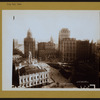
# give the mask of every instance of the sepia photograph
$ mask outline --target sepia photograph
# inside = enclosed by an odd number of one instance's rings
[[[5,90],[25,90],[45,90],[54,90],[58,89],[65,90],[71,89],[70,90],[77,89],[81,90],[86,89],[100,89],[100,33],[100,11],[98,10],[2,10],[2,66],[2,89]]]

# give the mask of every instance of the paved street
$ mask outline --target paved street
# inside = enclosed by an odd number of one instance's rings
[[[45,68],[48,69],[50,77],[52,81],[53,82],[49,85],[41,87],[44,88],[76,88],[71,82],[70,84],[70,79],[67,80],[66,78],[62,76],[58,69],[56,69],[48,65],[47,67],[47,64],[43,64],[42,62],[42,65],[45,65]]]

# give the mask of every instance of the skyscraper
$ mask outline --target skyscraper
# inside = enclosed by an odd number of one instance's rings
[[[74,38],[64,38],[62,41],[62,48],[61,52],[62,58],[61,56],[62,60],[62,61],[71,62],[75,61],[76,59],[76,39]]]
[[[76,58],[76,39],[74,38],[70,38],[70,33],[69,29],[65,28],[61,29],[61,31],[59,33],[59,47],[58,45],[59,53],[59,57],[60,59],[59,60],[66,62],[73,62]]]
[[[58,47],[60,53],[61,51],[61,41],[65,38],[69,38],[70,36],[70,32],[68,28],[62,28],[59,33],[59,37],[58,44],[59,42]]]
[[[25,38],[24,39],[24,52],[26,59],[29,55],[29,50],[31,52],[32,56],[32,58],[35,57],[35,40],[36,39],[32,38],[32,35],[30,29],[29,29],[27,33],[27,37]]]
[[[76,50],[77,48],[76,52],[77,56],[77,60],[80,61],[80,60],[83,61],[87,61],[89,58],[89,40],[82,40],[84,41],[80,40],[77,40],[77,46]]]

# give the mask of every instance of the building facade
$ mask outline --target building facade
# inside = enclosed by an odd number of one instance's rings
[[[55,57],[56,52],[55,47],[55,43],[53,43],[53,39],[51,38],[49,42],[42,42],[38,43],[38,58],[41,58],[41,60],[45,60],[49,59],[50,61],[50,59]]]
[[[77,40],[77,51],[76,49],[77,53],[76,51],[77,55],[77,60],[80,61],[85,61],[89,60],[89,55],[90,47],[89,40],[83,40],[85,41],[80,40]]]
[[[59,57],[60,59],[58,60],[65,62],[73,62],[76,58],[76,39],[74,38],[70,38],[70,32],[68,28],[62,28],[59,33],[59,39],[58,43]]]
[[[45,60],[45,46],[46,42],[41,42],[39,43],[38,44],[38,58],[41,60]]]
[[[98,67],[99,65],[99,80],[100,78],[100,40],[98,40],[96,46],[96,55],[95,60],[97,64]]]
[[[60,53],[62,48],[62,44],[61,41],[65,38],[69,38],[70,36],[70,32],[68,28],[62,28],[59,33],[58,46],[59,53]]]
[[[46,70],[40,69],[35,69],[28,67],[27,67],[25,71],[26,72],[21,72],[20,70],[19,81],[19,85],[20,87],[24,87],[29,88],[27,87],[32,87],[40,85],[44,85],[49,83],[49,74]],[[25,70],[25,67],[24,68]],[[30,71],[29,72],[29,70],[30,70]]]
[[[62,61],[67,62],[74,62],[72,61],[76,60],[76,39],[74,38],[64,38],[61,42],[61,52],[62,58],[61,56],[62,60]]]
[[[89,55],[89,59],[91,62],[95,62],[96,52],[96,43],[93,43],[93,39],[90,44],[90,48]]]
[[[24,40],[24,52],[26,59],[28,56],[30,50],[32,54],[32,58],[35,57],[35,39],[32,38],[32,34],[31,34],[30,30],[28,30],[27,35],[26,39],[25,37]]]

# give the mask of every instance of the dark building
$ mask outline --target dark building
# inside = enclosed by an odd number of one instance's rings
[[[96,46],[96,53],[95,60],[96,62],[99,67],[99,79],[100,77],[100,40],[98,40]]]
[[[30,30],[28,30],[27,35],[26,39],[25,37],[24,40],[24,52],[26,59],[28,56],[30,50],[32,54],[32,58],[35,57],[35,39],[32,38],[32,34],[31,34]]]
[[[61,42],[62,47],[61,50],[61,54],[62,56],[61,57],[63,62],[72,62],[76,60],[76,39],[74,38],[64,38]]]
[[[89,57],[90,61],[91,61],[95,62],[96,52],[96,43],[93,43],[93,39],[90,44],[90,52],[89,50],[90,57],[89,55],[90,59]]]
[[[42,42],[38,43],[38,58],[42,60],[45,60],[45,54],[46,54],[45,50],[45,46],[46,42]]]
[[[79,61],[85,61],[89,60],[89,46],[90,48],[89,40],[83,40],[85,41],[77,40],[76,53],[78,62]]]
[[[39,59],[44,60],[49,59],[50,61],[50,58],[55,58],[56,51],[55,48],[55,43],[53,43],[53,41],[52,36],[49,42],[42,42],[38,43],[38,58],[41,58]]]
[[[97,43],[97,50],[95,51],[100,52],[100,40],[98,40]]]

